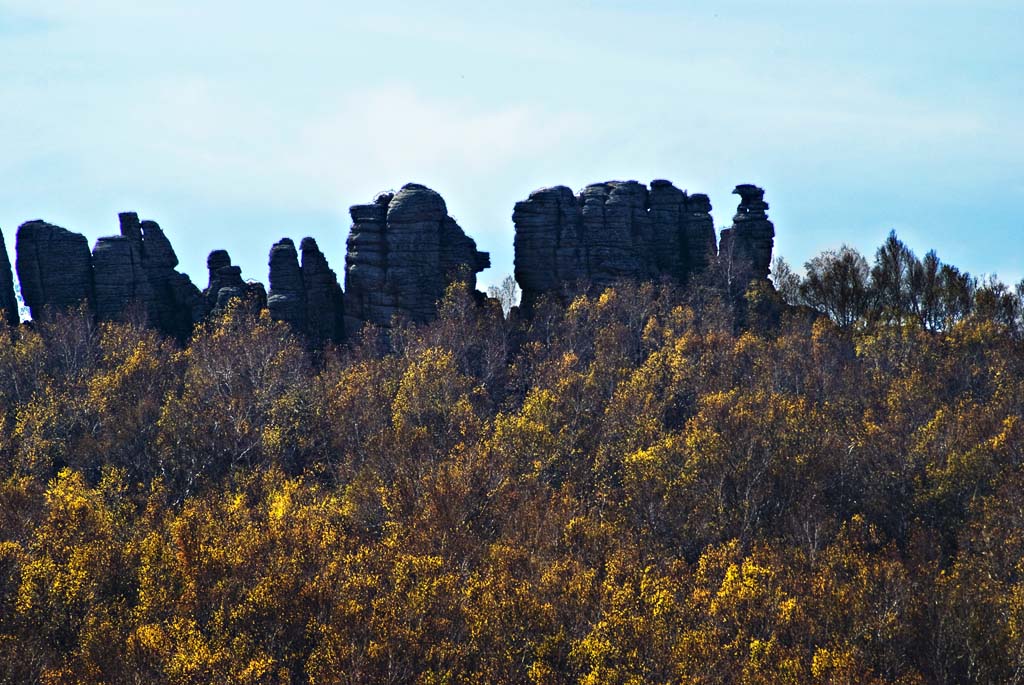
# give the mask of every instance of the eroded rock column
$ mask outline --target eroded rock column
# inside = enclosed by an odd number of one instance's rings
[[[731,228],[722,231],[721,242],[721,257],[730,266],[732,273],[746,281],[754,279],[767,279],[770,271],[775,232],[773,223],[767,218],[768,203],[763,200],[764,190],[752,184],[742,184],[737,186],[733,192],[741,197]]]
[[[475,288],[475,274],[490,265],[488,254],[477,250],[475,244],[448,214],[445,202],[437,192],[418,184],[408,184],[395,194],[382,194],[371,204],[353,206],[350,211],[354,223],[347,242],[345,303],[345,328],[353,334],[365,321],[387,327],[397,313],[417,322],[425,322],[437,317],[436,305],[450,283],[463,279]]]
[[[34,319],[43,320],[48,312],[77,307],[84,302],[92,310],[94,301],[92,262],[87,240],[84,236],[40,220],[23,223],[18,229],[16,239],[16,268],[22,292],[22,296]]]

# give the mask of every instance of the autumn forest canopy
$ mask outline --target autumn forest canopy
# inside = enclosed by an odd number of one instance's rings
[[[0,333],[0,682],[23,683],[1023,683],[1024,661],[1024,287],[971,276],[929,253],[919,258],[893,234],[872,256],[845,247],[813,258],[800,275],[779,259],[768,281],[740,282],[716,268],[686,284],[624,282],[510,311],[512,287],[482,305],[465,284],[450,285],[433,322],[369,326],[343,345],[315,344],[240,298],[203,322],[184,343],[137,322],[97,322],[84,310],[71,310]]]

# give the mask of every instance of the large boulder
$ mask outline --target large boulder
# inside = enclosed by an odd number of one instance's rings
[[[436,304],[443,296],[448,284],[463,280],[475,289],[475,274],[490,265],[488,254],[477,250],[475,244],[448,214],[445,202],[437,192],[418,184],[407,184],[396,194],[380,194],[372,204],[352,206],[350,212],[354,223],[348,239],[346,260],[345,329],[355,333],[364,322],[372,322],[385,327],[389,326],[394,315],[401,314],[417,322],[429,321],[437,316]]]
[[[92,262],[87,239],[83,236],[40,220],[23,223],[18,229],[16,237],[16,268],[22,292],[22,296],[34,319],[41,320],[46,318],[48,312],[77,307],[84,303],[91,309],[94,303]]]

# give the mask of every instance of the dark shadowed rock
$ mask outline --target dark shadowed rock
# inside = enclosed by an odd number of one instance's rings
[[[687,257],[687,271],[689,278],[703,273],[710,267],[717,257],[719,249],[717,243],[716,234],[711,213],[712,207],[709,197],[705,194],[697,193],[686,197],[686,219],[684,223],[685,237],[685,249]]]
[[[209,309],[200,292],[187,276],[176,271],[178,260],[172,246],[160,226],[154,221],[140,221],[137,214],[132,211],[119,214],[121,235],[135,245],[142,261],[142,265],[152,293],[146,304],[146,311],[149,322],[163,332],[181,339],[187,338],[195,324],[199,322]]]
[[[580,206],[587,272],[583,277],[595,286],[604,286],[624,278],[644,279],[650,276],[651,223],[647,213],[647,188],[634,181],[593,184],[583,189],[580,194]]]
[[[586,260],[578,201],[567,186],[555,186],[538,190],[530,194],[529,198],[514,205],[513,220],[515,225],[514,246],[515,277],[523,292],[524,300],[545,293],[558,293],[567,282],[577,280],[586,270]]]
[[[396,194],[381,194],[372,204],[353,206],[350,211],[354,223],[347,244],[345,310],[346,331],[355,332],[366,321],[388,327],[394,314],[402,314],[419,323],[436,318],[436,304],[451,283],[462,279],[475,289],[475,274],[490,264],[488,255],[477,250],[475,244],[448,214],[444,201],[437,192],[418,184],[407,184]]]
[[[210,311],[218,312],[223,310],[227,303],[234,298],[240,298],[250,302],[259,309],[266,307],[267,303],[267,294],[262,284],[254,282],[247,282],[242,279],[240,267],[232,265],[230,257],[226,250],[215,250],[208,255],[207,266],[209,274],[209,285],[202,293],[202,297]]]
[[[93,278],[91,257],[87,240],[84,236],[40,220],[23,223],[16,233],[16,267],[23,297],[34,319],[44,319],[48,309],[57,310],[76,307],[85,301],[91,309],[93,302]]]
[[[2,232],[0,232],[0,308],[4,320],[10,325],[16,325],[20,322],[19,309],[15,294],[13,276],[10,262]]]
[[[269,286],[267,303],[270,315],[274,320],[288,322],[295,331],[302,332],[306,331],[307,310],[302,270],[299,265],[297,252],[292,239],[284,238],[271,247],[269,255]]]
[[[541,294],[553,294],[564,297],[582,283],[600,288],[621,279],[647,280],[668,277],[681,283],[706,270],[716,256],[715,234],[710,215],[710,204],[706,195],[689,195],[665,180],[654,180],[649,189],[634,181],[614,181],[589,185],[576,196],[565,186],[546,188],[533,192],[527,200],[517,203],[513,213],[515,228],[515,274],[528,308]]]
[[[723,230],[720,241],[722,258],[730,267],[730,274],[744,282],[753,279],[766,279],[769,274],[775,233],[773,224],[767,217],[768,204],[763,200],[764,190],[752,184],[742,184],[737,186],[733,192],[741,197],[731,228]]]
[[[111,236],[98,239],[92,252],[95,305],[95,313],[99,320],[124,321],[135,312],[149,313],[154,307],[154,294],[144,267],[140,249],[141,241],[137,242],[126,236]]]
[[[313,238],[307,237],[301,241],[301,267],[307,310],[307,332],[314,340],[340,342],[344,337],[344,294],[335,274]]]
[[[387,217],[387,207],[393,196],[389,194],[378,195],[373,204],[352,206],[350,212],[353,222],[346,244],[345,288],[346,292],[345,331],[355,333],[367,320],[385,318],[389,321],[394,312],[393,297],[385,294],[387,263],[387,242],[385,236]],[[389,306],[391,311],[382,311]]]

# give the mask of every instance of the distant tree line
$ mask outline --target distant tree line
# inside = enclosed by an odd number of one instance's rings
[[[929,331],[946,331],[972,314],[993,320],[1020,331],[1024,322],[1024,281],[1011,288],[993,276],[980,279],[940,260],[933,249],[920,260],[892,231],[884,244],[877,249],[873,266],[855,249],[847,246],[821,253],[805,264],[805,275],[802,279],[781,257],[775,259],[772,280],[784,301],[792,305],[804,305],[829,316],[836,324],[844,328],[882,323],[891,324],[912,321]]]

